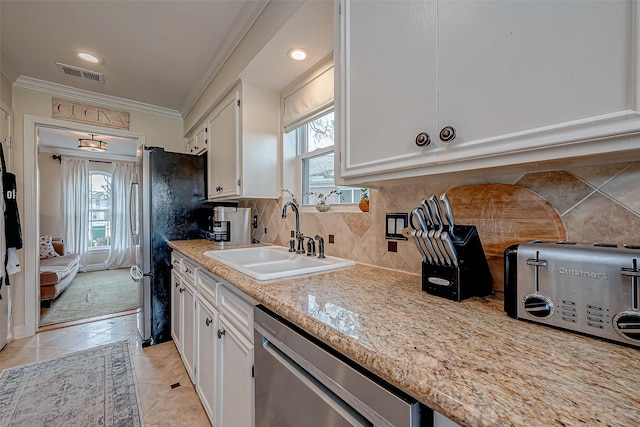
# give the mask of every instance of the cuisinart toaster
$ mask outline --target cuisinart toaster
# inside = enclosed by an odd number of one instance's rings
[[[510,246],[505,252],[505,296],[504,309],[510,317],[544,324],[635,346],[640,348],[640,297],[639,293],[640,271],[640,246],[633,245],[593,244],[570,242],[537,241]]]

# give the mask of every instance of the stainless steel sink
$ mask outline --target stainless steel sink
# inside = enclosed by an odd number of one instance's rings
[[[354,261],[331,256],[327,256],[321,259],[314,256],[309,256],[288,252],[288,248],[277,246],[262,246],[258,247],[207,251],[203,254],[223,264],[258,280],[268,280],[310,273],[327,271],[355,265]]]

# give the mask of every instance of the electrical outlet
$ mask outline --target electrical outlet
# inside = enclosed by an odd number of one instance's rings
[[[328,238],[329,243],[335,243],[334,239],[334,235],[330,234],[329,233]]]
[[[397,252],[397,242],[395,241],[388,241],[388,251],[391,252]]]
[[[264,231],[265,236],[267,233],[267,229],[265,226]]]

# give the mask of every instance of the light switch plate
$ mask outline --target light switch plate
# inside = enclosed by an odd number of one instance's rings
[[[407,238],[402,234],[402,230],[408,226],[408,213],[386,213],[386,225],[385,238],[391,240],[407,240]]]

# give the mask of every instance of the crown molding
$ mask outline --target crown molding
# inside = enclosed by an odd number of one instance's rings
[[[87,102],[129,111],[136,111],[148,114],[169,118],[182,120],[182,116],[179,111],[113,96],[100,94],[95,92],[74,88],[68,86],[24,76],[19,76],[13,86],[45,92],[55,95],[72,97],[76,100]]]
[[[228,37],[223,42],[223,48],[219,50],[211,62],[208,68],[200,80],[187,95],[186,99],[181,109],[185,118],[190,113],[196,103],[232,54],[242,41],[268,4],[270,0],[262,0],[256,3],[248,2],[244,5],[239,17],[237,18],[239,22],[247,22],[233,37]]]

